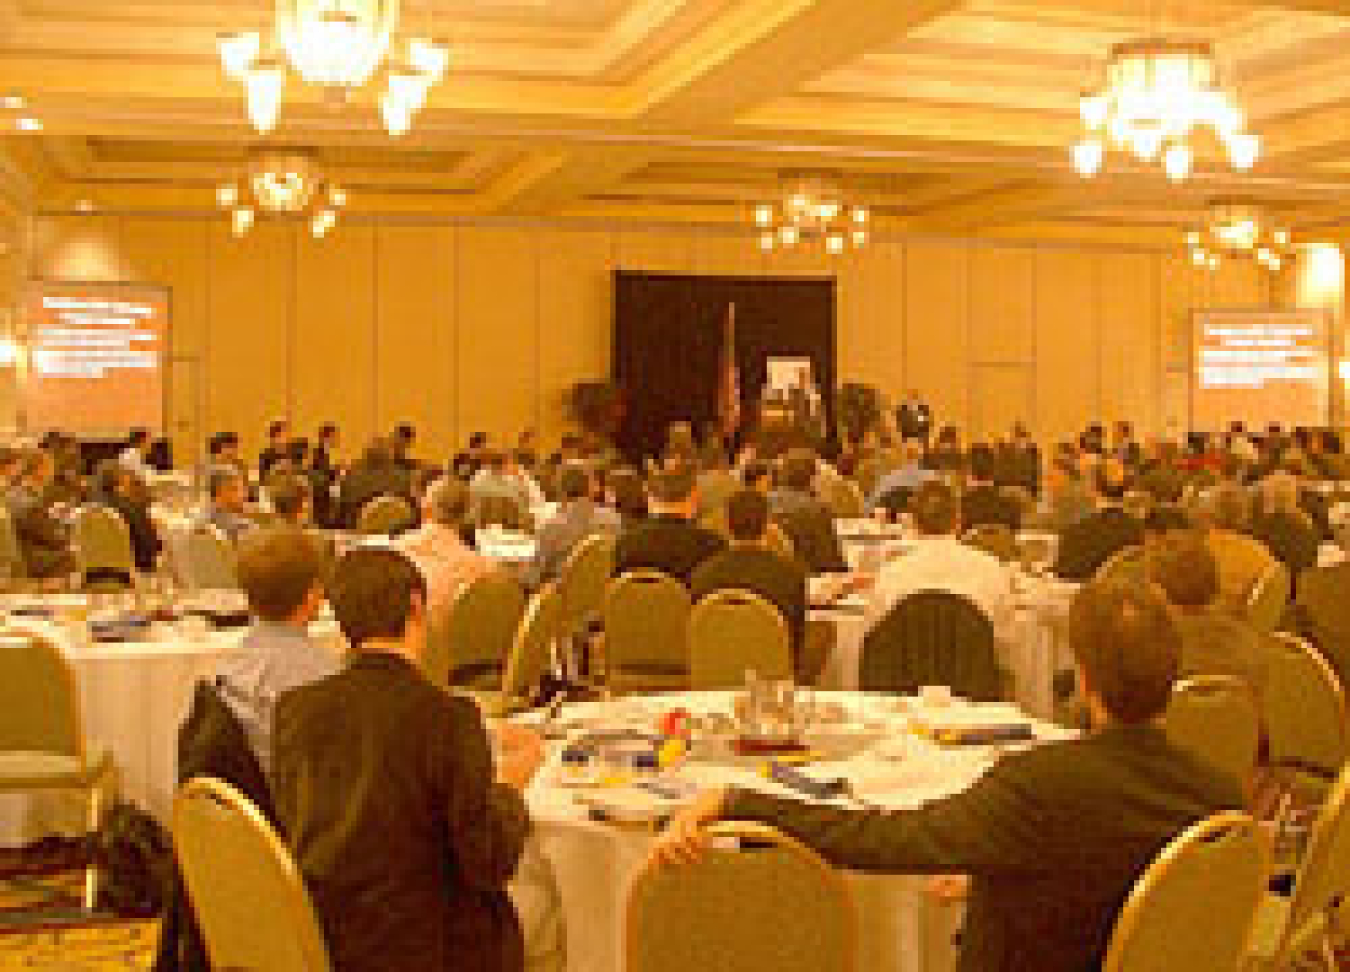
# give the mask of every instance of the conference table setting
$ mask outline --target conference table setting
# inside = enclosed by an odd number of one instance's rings
[[[601,699],[567,706],[555,716],[535,712],[519,718],[542,729],[548,741],[546,760],[526,796],[536,825],[534,843],[555,883],[565,918],[568,972],[617,972],[621,969],[625,902],[633,878],[644,865],[662,824],[705,789],[734,786],[782,796],[881,813],[918,806],[968,789],[1004,752],[1070,737],[1069,732],[1005,704],[974,704],[936,685],[910,697],[813,690],[757,680],[741,690]],[[858,968],[888,972],[946,972],[954,967],[953,932],[959,923],[960,907],[938,902],[922,876],[847,875],[857,911]]]
[[[212,673],[223,658],[238,647],[249,619],[241,591],[217,590],[178,594],[167,592],[123,598],[84,594],[35,594],[11,598],[4,613],[0,639],[35,635],[53,642],[71,664],[79,696],[84,733],[91,752],[108,751],[115,769],[119,795],[166,821],[176,788],[176,731],[189,709],[195,684]],[[21,846],[54,832],[77,833],[83,826],[80,802],[60,795],[0,797],[0,846]],[[340,639],[331,614],[325,612],[311,628],[312,637]]]

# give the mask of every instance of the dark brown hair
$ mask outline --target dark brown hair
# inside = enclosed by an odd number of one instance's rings
[[[238,576],[252,613],[263,621],[282,623],[302,606],[314,587],[323,582],[324,556],[317,541],[303,530],[292,527],[279,527],[247,532],[239,541]]]
[[[1179,671],[1180,639],[1160,589],[1150,583],[1120,579],[1104,579],[1091,581],[1078,592],[1070,609],[1069,640],[1075,656],[1084,670],[1091,687],[1114,720],[1129,724],[1142,723],[1158,717],[1166,708]]]
[[[400,639],[405,635],[415,597],[425,605],[426,583],[419,570],[405,554],[389,548],[359,548],[346,553],[338,563],[329,586],[329,599],[341,631],[353,648],[359,651],[366,642],[377,639]]]

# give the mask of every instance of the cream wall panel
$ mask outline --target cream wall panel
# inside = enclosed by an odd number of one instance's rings
[[[1182,256],[1169,254],[1158,257],[1161,295],[1161,338],[1164,367],[1184,367],[1189,358],[1190,348],[1190,311],[1201,304],[1200,284],[1204,283],[1193,270],[1190,260]]]
[[[455,405],[455,232],[449,227],[411,226],[384,226],[375,230],[375,282],[377,341],[374,366],[376,428],[387,429],[404,420],[418,427],[417,455],[425,461],[442,461],[454,451]]]
[[[1028,364],[977,364],[971,368],[971,423],[968,434],[972,441],[982,438],[990,440],[1007,436],[1015,422],[1029,422],[1035,406],[1035,368]]]
[[[290,324],[296,281],[292,230],[288,225],[262,221],[243,237],[235,240],[225,223],[210,223],[208,230],[209,277],[208,288],[208,325],[209,369],[205,379],[207,435],[226,430],[238,433],[246,455],[257,455],[267,420],[288,414]]]
[[[971,255],[970,305],[970,324],[971,356],[974,363],[1024,363],[1032,361],[1035,355],[1034,305],[1035,301],[1035,250],[1005,247],[973,247]]]
[[[1102,400],[1102,417],[1107,420],[1133,420],[1140,435],[1154,435],[1161,431],[1159,402],[1161,349],[1158,322],[1157,260],[1148,254],[1103,254],[1099,258]]]
[[[558,230],[539,233],[539,403],[541,434],[549,441],[561,435],[566,425],[566,394],[572,385],[581,381],[608,381],[610,376],[614,242],[612,233]]]
[[[753,236],[742,234],[706,233],[696,236],[694,244],[694,272],[701,275],[757,277],[765,274],[765,258]]]
[[[904,246],[904,311],[905,386],[916,388],[935,410],[938,424],[953,422],[965,426],[968,421],[968,342],[969,246],[959,242],[911,240]]]
[[[292,378],[291,417],[298,434],[313,435],[324,421],[335,421],[343,432],[348,456],[374,435],[390,431],[375,425],[375,383],[378,349],[376,341],[374,295],[375,282],[374,231],[370,225],[347,225],[319,240],[297,225],[292,231],[296,246],[296,289],[289,365]]]
[[[166,427],[172,437],[177,455],[183,460],[197,457],[206,434],[204,380],[207,368],[208,276],[207,226],[203,221],[130,219],[123,221],[122,250],[131,280],[164,286],[170,290],[171,341],[170,357],[185,360],[172,367],[165,365],[167,402]]]
[[[617,232],[617,265],[622,270],[639,273],[680,275],[695,273],[697,234],[689,231],[650,231],[636,230]]]
[[[1049,250],[1038,252],[1036,260],[1036,424],[1042,439],[1061,439],[1076,435],[1087,421],[1100,417],[1100,386],[1098,334],[1097,269],[1094,254]]]
[[[514,439],[525,427],[538,425],[538,315],[539,311],[537,238],[532,230],[464,227],[457,232],[457,416],[460,442],[474,431],[486,431],[497,443]]]
[[[905,381],[903,275],[905,271],[903,243],[892,234],[875,234],[866,250],[846,256],[838,264],[837,305],[837,358],[839,383],[858,382],[875,385],[893,402],[902,396]]]

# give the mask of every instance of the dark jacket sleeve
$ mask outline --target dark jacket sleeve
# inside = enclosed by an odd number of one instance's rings
[[[530,824],[527,810],[521,797],[516,791],[497,782],[485,725],[475,703],[463,697],[450,697],[445,721],[443,747],[433,747],[433,757],[448,775],[447,786],[449,842],[463,881],[467,884],[480,883],[498,887],[513,876],[528,835]]]
[[[857,871],[887,873],[959,873],[977,875],[1038,873],[1053,866],[1042,854],[1049,819],[1001,764],[988,772],[973,787],[957,795],[913,809],[887,813],[863,809],[846,809],[782,799],[744,790],[731,790],[723,815],[727,819],[755,821],[772,826],[814,849],[834,866]]]

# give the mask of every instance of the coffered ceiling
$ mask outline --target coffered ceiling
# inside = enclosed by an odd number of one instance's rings
[[[371,93],[336,104],[290,80],[280,126],[263,144],[314,147],[328,171],[349,187],[352,210],[406,218],[744,223],[751,204],[775,195],[783,170],[831,169],[887,223],[923,232],[1004,233],[1051,224],[1094,232],[1137,232],[1195,222],[1209,200],[1236,198],[1264,201],[1296,226],[1335,232],[1350,221],[1350,0],[588,0],[403,0],[403,33],[443,36],[452,44],[451,70],[408,135],[393,141],[382,130]],[[218,68],[217,33],[270,27],[272,0],[0,0],[0,93],[20,94],[46,127],[30,134],[6,125],[0,148],[30,181],[40,207],[60,210],[87,200],[101,209],[190,211],[212,208],[215,183],[237,171],[258,139],[245,120],[241,91]],[[1195,177],[1182,186],[1120,164],[1088,183],[1071,172],[1068,149],[1078,136],[1077,96],[1112,43],[1158,30],[1211,40],[1267,150],[1256,170],[1240,177],[1204,158]]]

